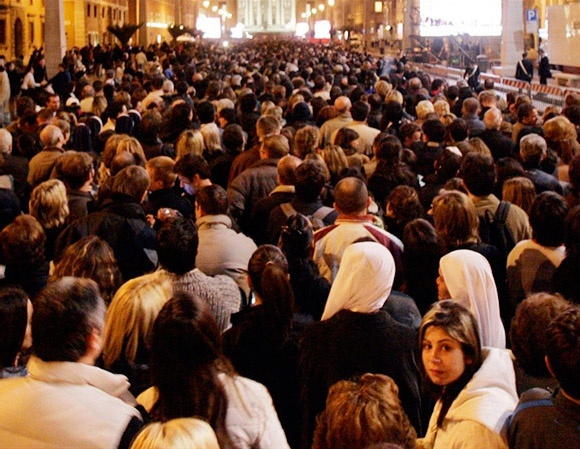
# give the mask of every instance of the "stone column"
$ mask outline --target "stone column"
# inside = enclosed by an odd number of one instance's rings
[[[138,9],[139,7],[138,16],[138,23],[144,23],[138,31],[139,35],[139,46],[147,47],[148,43],[148,36],[147,23],[148,19],[147,14],[147,0],[138,0]]]
[[[502,29],[501,52],[501,68],[494,68],[494,72],[500,75],[507,76],[514,76],[516,63],[519,61],[524,50],[524,25],[523,4],[523,0],[502,0]]]
[[[44,47],[47,73],[49,77],[54,76],[58,71],[58,64],[62,62],[62,59],[66,51],[66,43],[64,21],[64,8],[63,3],[59,0],[46,0],[45,5],[45,38]]]

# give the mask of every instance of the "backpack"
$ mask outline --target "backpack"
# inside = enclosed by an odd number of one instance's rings
[[[490,210],[486,210],[484,215],[480,217],[480,236],[483,242],[495,246],[502,260],[507,260],[508,253],[512,250],[516,243],[514,238],[506,225],[506,221],[511,203],[501,200],[494,215]]]
[[[328,225],[323,221],[328,215],[334,211],[334,209],[330,207],[326,206],[322,206],[314,212],[314,214],[305,216],[310,220],[314,232]],[[284,203],[280,205],[280,207],[288,219],[298,213],[293,206],[289,203]]]

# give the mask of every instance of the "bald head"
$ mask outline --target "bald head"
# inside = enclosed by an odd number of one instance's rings
[[[347,215],[361,215],[366,214],[369,201],[367,186],[361,179],[353,177],[346,177],[339,181],[336,186],[334,191],[335,197],[335,207],[339,213]]]
[[[13,139],[11,133],[5,129],[1,128],[3,129],[0,129],[0,154],[10,154],[12,150]]]
[[[339,114],[342,114],[350,111],[352,105],[350,100],[348,97],[344,96],[339,96],[335,101],[335,105],[334,103],[335,108]]]
[[[295,171],[298,166],[302,163],[301,159],[295,156],[291,155],[287,155],[280,159],[277,165],[277,170],[278,180],[279,184],[284,185],[294,185],[296,180]]]
[[[64,136],[60,128],[54,125],[48,125],[40,132],[40,139],[44,147],[52,147],[61,146],[64,142]]]

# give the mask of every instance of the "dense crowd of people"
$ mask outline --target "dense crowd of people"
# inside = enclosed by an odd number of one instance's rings
[[[68,51],[56,75],[47,76],[42,51],[35,51],[26,69],[12,62],[0,70],[3,127],[0,131],[0,402],[0,447],[21,447],[269,449],[559,448],[580,446],[580,158],[580,96],[569,94],[564,109],[550,107],[540,113],[526,95],[500,97],[491,82],[447,84],[400,60],[389,60],[330,46],[270,38],[223,47],[216,44],[165,44],[131,50],[87,47]]]

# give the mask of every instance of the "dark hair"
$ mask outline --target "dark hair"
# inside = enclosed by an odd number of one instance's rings
[[[517,116],[518,122],[522,122],[523,119],[529,116],[536,107],[533,104],[529,103],[522,103],[518,108],[517,112]]]
[[[468,136],[468,129],[467,122],[461,118],[457,118],[450,123],[447,127],[447,131],[453,140],[453,141],[458,142],[465,140]]]
[[[288,262],[280,249],[273,245],[261,245],[253,254],[248,263],[248,274],[252,288],[260,297],[267,317],[266,324],[271,330],[270,334],[276,345],[281,346],[289,336],[294,305],[294,298],[288,275]]]
[[[245,114],[253,112],[256,108],[258,104],[258,99],[254,93],[249,93],[244,95],[239,99],[239,103],[240,111]]]
[[[243,130],[240,125],[236,124],[230,123],[224,129],[222,136],[222,140],[224,147],[228,152],[230,154],[236,155],[243,150],[244,141],[244,137]]]
[[[0,368],[11,367],[22,348],[26,332],[28,318],[27,309],[28,296],[24,291],[16,288],[4,288],[0,290]]]
[[[215,107],[212,102],[208,101],[203,101],[198,103],[196,107],[196,111],[201,124],[214,123],[216,116],[216,111]]]
[[[196,204],[202,209],[205,214],[212,215],[222,215],[227,214],[228,206],[228,199],[226,190],[217,184],[213,184],[204,187],[199,190],[196,196]]]
[[[338,130],[335,137],[334,144],[339,146],[342,148],[346,155],[349,155],[356,151],[352,146],[353,141],[359,138],[359,134],[354,130],[348,127],[343,127]]]
[[[424,122],[422,126],[422,131],[427,137],[429,141],[441,143],[445,140],[445,127],[442,122],[438,119],[429,119]]]
[[[102,330],[104,325],[105,306],[96,283],[90,279],[69,277],[64,277],[50,283],[41,291],[34,304],[34,311],[32,319],[32,335],[34,343],[34,353],[45,362],[56,361],[63,361],[76,362],[87,353],[87,339],[94,329]]]
[[[162,308],[153,326],[151,353],[151,367],[152,381],[158,392],[158,397],[151,411],[152,418],[157,421],[167,421],[175,418],[197,416],[206,420],[216,432],[221,445],[229,442],[225,421],[228,405],[228,399],[222,382],[219,377],[222,372],[233,376],[233,371],[223,354],[218,326],[206,303],[192,293],[179,290]]]
[[[492,158],[481,153],[469,152],[463,158],[460,169],[460,175],[466,187],[470,193],[476,196],[486,196],[492,193],[495,184],[496,178],[495,164]]]
[[[568,308],[551,322],[546,331],[546,354],[551,368],[563,391],[576,400],[580,399],[580,309],[576,306]]]
[[[191,153],[186,153],[176,161],[174,168],[174,173],[184,176],[190,180],[193,180],[196,173],[202,179],[209,179],[211,175],[211,168],[205,159],[201,156]]]
[[[296,197],[300,200],[309,203],[317,200],[320,195],[325,184],[326,172],[325,167],[322,162],[315,159],[309,159],[300,164],[295,171],[295,185]]]
[[[309,219],[304,215],[297,213],[287,219],[286,225],[282,227],[280,237],[279,246],[287,258],[293,259],[299,257],[305,257],[309,256],[310,246],[313,239],[313,226]]]
[[[351,115],[353,120],[360,121],[365,121],[368,117],[370,111],[370,107],[368,103],[361,101],[357,101],[353,103],[351,110]]]
[[[580,206],[575,206],[569,210],[564,223],[565,231],[565,237],[564,242],[566,249],[566,253],[568,257],[576,258],[580,257]]]
[[[193,220],[179,217],[173,219],[169,219],[164,222],[157,233],[157,251],[160,265],[165,269],[170,272],[178,275],[182,275],[192,270],[195,266],[195,262],[199,241],[197,229]]]
[[[46,236],[45,232],[39,222],[32,215],[20,215],[15,218],[13,222],[4,228],[0,234],[0,240],[2,252],[3,263],[8,266],[11,266],[16,272],[21,271],[28,272],[36,269],[42,266],[46,261],[45,252]]]
[[[538,377],[550,377],[545,363],[546,345],[545,333],[541,330],[546,329],[550,322],[568,307],[569,303],[560,296],[542,292],[534,294],[528,297],[517,306],[516,312],[512,320],[509,335],[513,353],[524,372],[531,376]],[[529,331],[533,329],[538,331]]]
[[[529,221],[532,228],[532,237],[539,244],[543,246],[553,247],[562,245],[564,241],[564,224],[568,210],[566,202],[564,198],[555,192],[542,192],[535,199],[530,210]]]

